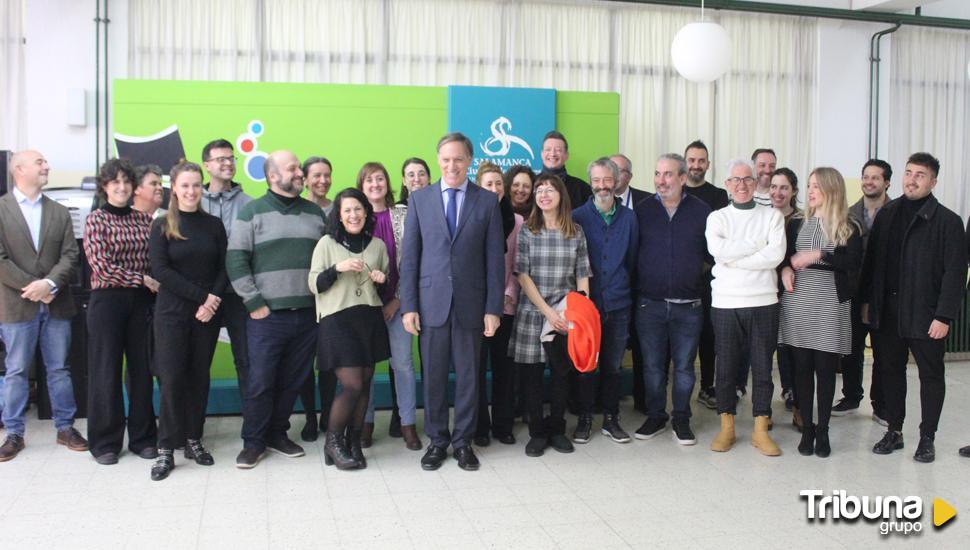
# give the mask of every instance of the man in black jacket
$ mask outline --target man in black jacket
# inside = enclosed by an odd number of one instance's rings
[[[914,458],[920,462],[932,462],[935,458],[934,440],[945,395],[944,366],[944,342],[951,323],[958,315],[965,289],[967,270],[967,249],[966,236],[960,217],[939,203],[931,193],[937,182],[940,162],[928,153],[915,153],[908,160],[904,172],[903,196],[885,205],[876,217],[869,237],[860,290],[863,321],[869,324],[875,337],[878,364],[881,369],[889,430],[873,448],[875,454],[889,454],[903,447],[902,429],[905,415],[906,368],[909,352],[914,355],[919,372],[922,418],[919,443]]]
[[[569,195],[571,208],[575,209],[583,205],[593,195],[591,186],[582,179],[569,175],[566,171],[565,164],[569,157],[568,143],[564,135],[556,130],[551,130],[544,136],[541,155],[543,165],[542,174],[553,174],[559,177],[563,182]]]

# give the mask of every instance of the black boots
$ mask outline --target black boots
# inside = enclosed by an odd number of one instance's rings
[[[198,465],[209,466],[214,465],[214,460],[212,456],[203,446],[200,440],[187,439],[184,453],[185,459],[194,460]]]
[[[814,453],[816,432],[816,428],[814,424],[804,424],[802,428],[802,433],[800,442],[797,448],[798,452],[803,456],[810,456]]]
[[[158,481],[166,479],[175,467],[174,462],[173,449],[158,449],[158,455],[151,469],[151,479],[154,481]]]
[[[326,442],[324,448],[325,461],[326,465],[334,465],[341,470],[356,469],[361,466],[353,457],[346,445],[344,438],[332,432],[326,432]]]
[[[816,456],[823,458],[828,457],[831,453],[831,448],[828,434],[829,430],[828,426],[816,426],[815,447],[814,451]]]
[[[366,459],[362,453],[361,434],[361,430],[348,426],[346,429],[346,445],[353,459],[359,464],[358,468],[363,469],[367,467]]]

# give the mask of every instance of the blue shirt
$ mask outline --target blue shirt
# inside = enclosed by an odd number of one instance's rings
[[[706,224],[710,209],[705,202],[691,195],[685,195],[671,217],[661,201],[653,200],[644,201],[636,208],[639,230],[638,278],[637,287],[641,297],[656,300],[696,300],[701,298],[701,278],[705,261],[714,262],[709,259],[705,235]]]
[[[611,223],[606,222],[591,198],[581,206],[573,211],[573,220],[582,227],[586,237],[589,261],[594,275],[590,280],[590,297],[600,312],[605,313],[631,307],[632,303],[632,283],[636,267],[638,244],[638,225],[636,215],[629,208],[616,208]]]
[[[456,224],[461,218],[461,209],[463,205],[465,195],[467,190],[468,182],[467,177],[462,184],[457,188],[458,190],[455,195],[457,203],[457,209]],[[449,196],[448,189],[452,188],[446,184],[442,180],[438,180],[441,184],[442,201],[445,215],[447,216],[447,212],[449,200]]]
[[[25,218],[35,250],[39,252],[42,211],[42,194],[40,194],[32,201],[14,185],[13,188],[13,194]]]

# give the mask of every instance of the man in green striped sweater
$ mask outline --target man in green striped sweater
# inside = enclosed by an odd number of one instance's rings
[[[316,335],[314,299],[306,283],[313,249],[325,231],[325,217],[319,207],[299,196],[305,184],[298,158],[290,151],[278,151],[269,155],[264,166],[269,189],[265,195],[244,205],[233,223],[226,259],[228,274],[234,289],[251,314],[246,324],[250,370],[242,406],[243,417],[242,438],[245,446],[236,459],[237,468],[248,469],[256,465],[267,449],[291,457],[304,456],[304,450],[287,437],[290,415],[301,386],[311,371]]]

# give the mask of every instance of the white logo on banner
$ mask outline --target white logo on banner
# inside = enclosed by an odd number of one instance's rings
[[[527,142],[521,138],[507,133],[513,128],[511,122],[508,118],[501,116],[491,123],[492,138],[487,139],[484,143],[480,143],[480,147],[485,154],[491,157],[502,156],[506,156],[509,152],[513,144],[517,144],[524,148],[533,160],[535,157],[533,151]],[[496,150],[492,150],[495,145],[500,147]]]

